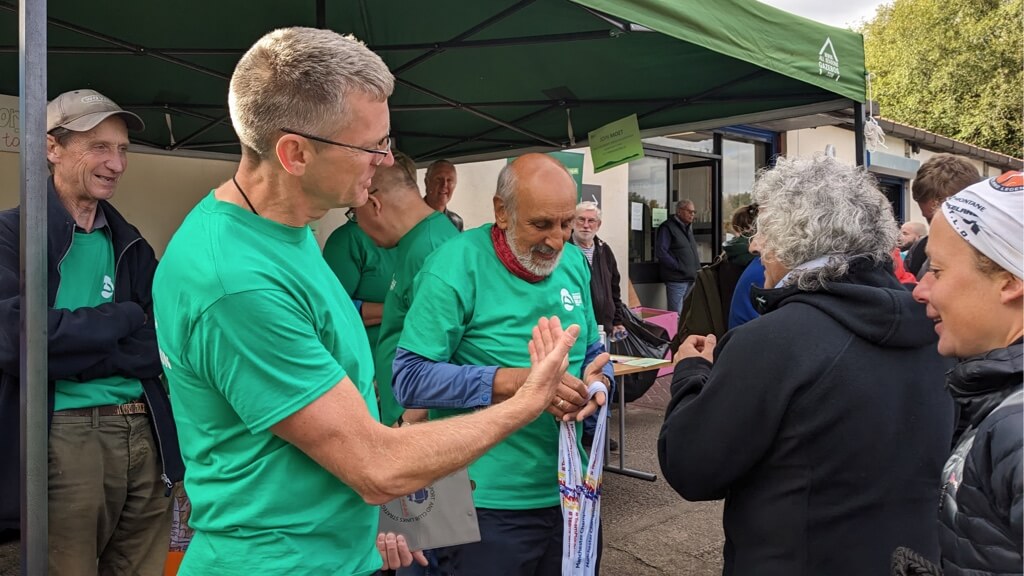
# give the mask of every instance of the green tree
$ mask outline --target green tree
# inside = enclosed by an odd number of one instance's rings
[[[1017,157],[1022,156],[1024,88],[1024,47],[1021,30],[1024,23],[1024,0],[896,0],[878,8],[874,18],[863,26],[867,70],[872,73],[872,97],[877,100],[885,117],[949,137]]]

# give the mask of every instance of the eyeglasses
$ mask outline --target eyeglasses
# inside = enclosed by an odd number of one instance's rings
[[[582,225],[586,224],[589,225],[594,225],[600,222],[600,220],[595,218],[589,218],[579,217],[574,220],[579,224]]]
[[[391,140],[390,136],[385,136],[383,140],[378,143],[379,149],[370,149],[343,143],[286,128],[281,128],[281,131],[290,134],[301,136],[310,140],[365,152],[374,156],[371,161],[374,166],[379,166],[391,151]]]

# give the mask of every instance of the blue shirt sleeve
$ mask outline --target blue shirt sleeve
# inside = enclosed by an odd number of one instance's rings
[[[751,301],[750,290],[752,286],[762,286],[764,282],[764,268],[759,257],[752,260],[740,276],[731,302],[728,323],[728,329],[732,329],[754,319],[759,316]]]
[[[598,340],[587,348],[583,365],[585,369],[597,356],[606,351],[600,340]],[[608,379],[609,383],[614,383],[614,369],[612,363],[608,362],[601,371]],[[589,386],[589,382],[583,383]]]
[[[442,362],[435,362],[398,346],[394,360],[392,387],[398,403],[405,408],[472,408],[485,407],[491,404],[494,378],[497,366],[463,366]]]
[[[406,408],[474,408],[490,406],[492,400],[493,383],[497,366],[461,366],[443,362],[435,362],[399,347],[394,360],[392,388],[398,403]],[[583,365],[587,366],[606,349],[598,340],[587,348]],[[601,370],[610,382],[614,382],[614,370],[610,361]],[[417,384],[411,385],[414,380]]]

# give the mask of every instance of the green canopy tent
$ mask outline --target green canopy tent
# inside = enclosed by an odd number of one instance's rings
[[[586,145],[586,132],[635,112],[645,136],[796,117],[852,107],[860,123],[865,81],[862,36],[809,21],[750,0],[703,2],[696,0],[458,0],[371,2],[364,0],[210,0],[77,2],[69,0],[0,0],[0,93],[20,96],[22,240],[21,270],[22,520],[23,573],[40,575],[46,571],[46,429],[45,100],[70,89],[95,88],[144,118],[148,127],[135,143],[182,153],[239,151],[226,109],[227,82],[237,59],[257,38],[272,28],[298,25],[324,27],[356,35],[382,56],[398,78],[391,104],[393,134],[399,147],[416,159],[500,157],[529,150],[549,150]],[[862,130],[857,130],[858,158],[863,158]]]
[[[296,25],[327,27],[359,37],[383,57],[399,81],[391,101],[393,133],[399,147],[419,161],[440,157],[501,156],[523,148],[555,149],[585,143],[587,131],[636,112],[645,135],[740,123],[747,119],[773,119],[842,108],[864,99],[863,38],[855,33],[822,25],[750,0],[715,2],[652,0],[520,0],[405,2],[234,0],[211,2],[109,2],[101,4],[50,0],[48,97],[79,87],[96,88],[144,118],[148,130],[134,141],[163,149],[238,152],[226,105],[228,79],[238,58],[261,34],[276,27]],[[3,0],[0,23],[11,42],[0,48],[0,93],[17,94],[16,4]]]

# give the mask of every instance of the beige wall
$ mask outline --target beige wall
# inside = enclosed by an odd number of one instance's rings
[[[853,131],[833,126],[822,126],[822,127],[792,131],[785,133],[787,156],[806,157],[823,152],[829,143],[836,147],[836,159],[854,164],[856,156],[854,136]],[[887,148],[878,148],[880,152],[904,156],[918,160],[923,164],[937,153],[921,148],[916,153],[911,151],[909,143],[903,139],[887,135],[884,143]],[[912,180],[905,188],[904,204],[908,221],[926,222],[911,195]],[[988,166],[980,160],[964,157],[970,162],[985,176],[995,176],[999,174],[998,168]]]
[[[112,203],[127,219],[139,229],[160,257],[174,232],[194,205],[212,189],[234,174],[236,163],[232,161],[188,158],[133,152],[129,154],[128,168],[122,178]],[[18,205],[20,191],[19,155],[14,153],[0,153],[0,210]]]

